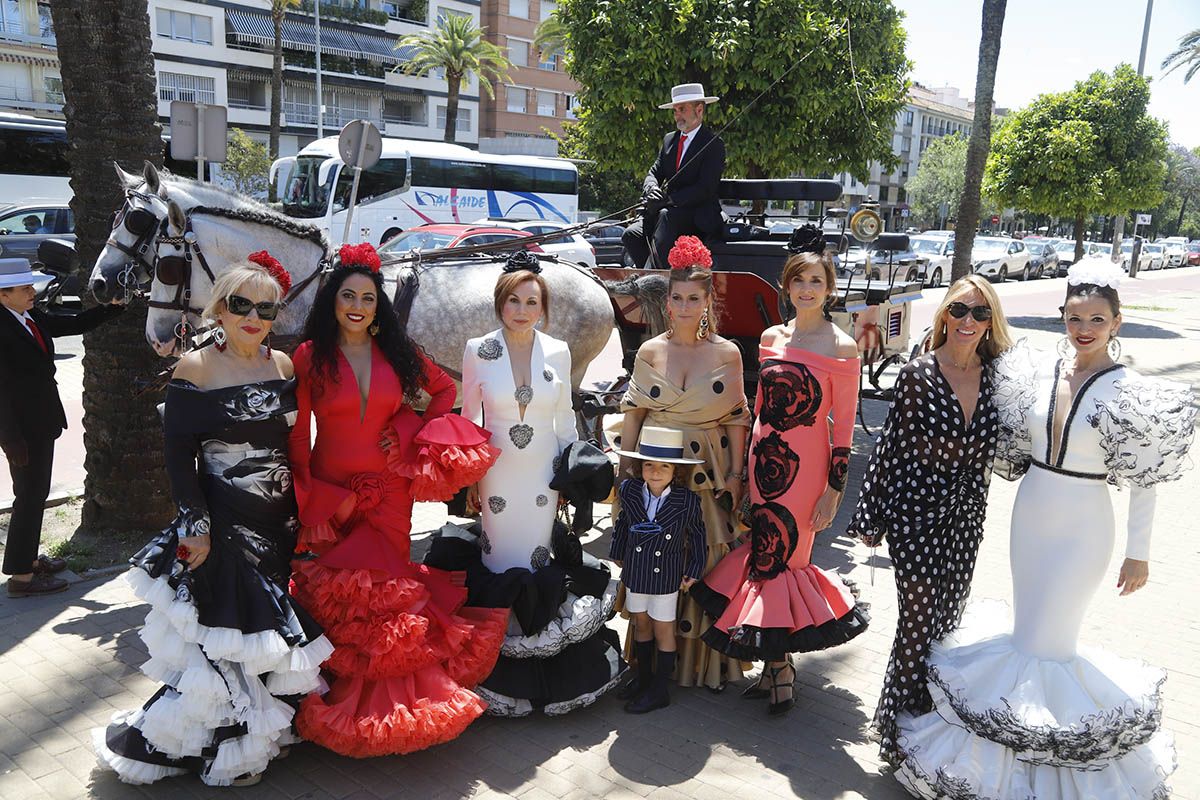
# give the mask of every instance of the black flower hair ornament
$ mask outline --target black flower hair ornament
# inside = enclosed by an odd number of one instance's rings
[[[540,274],[542,270],[538,257],[533,253],[527,250],[518,250],[509,256],[502,272],[509,273],[520,271],[528,271],[536,274]]]
[[[796,228],[792,233],[786,248],[792,254],[806,253],[823,254],[826,248],[826,244],[823,234],[816,226],[810,224]]]

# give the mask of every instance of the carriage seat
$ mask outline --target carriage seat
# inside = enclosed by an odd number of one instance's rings
[[[868,305],[877,305],[887,302],[894,305],[913,301],[921,297],[922,284],[918,282],[890,284],[886,281],[881,280],[869,281],[863,278],[842,278],[837,281],[837,288],[839,296],[848,292],[863,294]]]
[[[722,200],[739,201],[808,201],[827,202],[839,200],[842,193],[842,187],[837,181],[817,179],[794,179],[772,180],[746,179],[721,179],[719,186],[719,195]]]

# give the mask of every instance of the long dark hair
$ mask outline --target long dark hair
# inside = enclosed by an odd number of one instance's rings
[[[398,321],[391,300],[385,293],[381,274],[363,266],[339,266],[333,270],[318,291],[304,326],[303,339],[311,341],[314,387],[319,394],[326,380],[336,383],[338,379],[337,352],[340,328],[335,313],[336,297],[346,279],[352,275],[364,275],[374,283],[377,295],[377,305],[375,322],[380,327],[374,338],[400,381],[406,403],[415,403],[424,380],[424,366],[421,349],[407,334]]]

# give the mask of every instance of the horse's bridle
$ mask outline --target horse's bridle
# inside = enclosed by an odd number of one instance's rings
[[[113,215],[111,230],[115,231],[118,225],[123,225],[125,229],[137,237],[133,245],[126,245],[110,235],[105,243],[130,256],[132,260],[126,263],[118,279],[119,285],[125,290],[127,299],[140,292],[137,268],[142,268],[149,279],[154,273],[154,262],[147,258],[147,252],[156,235],[165,232],[165,217],[161,220],[147,209],[133,206],[132,199],[138,199],[151,206],[158,197],[130,188],[125,191],[126,200],[120,211]]]

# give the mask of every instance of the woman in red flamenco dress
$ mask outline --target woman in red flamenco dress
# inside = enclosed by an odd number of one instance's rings
[[[296,720],[301,736],[343,755],[361,757],[412,752],[456,738],[487,706],[471,689],[492,671],[505,635],[508,610],[466,608],[463,576],[410,562],[411,511],[414,499],[446,499],[463,486],[476,482],[499,455],[486,432],[450,412],[456,396],[454,382],[425,356],[400,327],[383,287],[378,256],[370,245],[342,247],[341,260],[318,293],[305,327],[305,341],[295,352],[298,416],[289,444],[301,525],[292,592],[324,627],[336,650],[323,666],[331,676],[329,692],[306,697]],[[432,397],[423,419],[410,406],[420,389]],[[317,416],[317,440],[311,444],[311,416]]]

